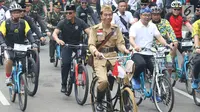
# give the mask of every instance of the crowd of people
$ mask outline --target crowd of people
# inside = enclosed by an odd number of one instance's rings
[[[146,47],[151,48],[155,39],[162,45],[172,48],[170,53],[173,60],[176,55],[177,48],[182,53],[183,51],[178,43],[184,38],[182,34],[182,26],[186,26],[188,30],[192,35],[190,35],[194,40],[194,52],[197,54],[194,58],[193,73],[195,79],[192,84],[192,88],[198,88],[198,82],[197,81],[199,72],[198,66],[200,65],[200,46],[199,42],[200,30],[200,1],[196,0],[127,0],[99,0],[95,1],[79,0],[22,0],[10,1],[10,3],[5,3],[9,1],[0,0],[0,40],[1,46],[8,46],[13,47],[14,43],[22,44],[26,38],[30,41],[33,46],[38,47],[32,34],[35,33],[42,42],[46,41],[45,34],[49,37],[49,54],[51,63],[55,62],[55,48],[56,44],[62,45],[69,44],[80,44],[83,30],[88,36],[88,44],[89,50],[94,57],[94,70],[98,78],[97,97],[97,110],[102,111],[103,107],[102,102],[105,92],[105,90],[109,84],[107,77],[107,69],[110,65],[114,67],[114,62],[110,61],[102,60],[102,54],[108,57],[117,56],[116,47],[118,48],[118,51],[128,54],[132,51],[129,51],[130,46],[134,48],[134,53],[131,59],[134,63],[135,69],[133,72],[134,75],[131,81],[134,87],[132,88],[140,88],[140,83],[138,79],[141,72],[148,68],[151,74],[153,72],[154,66],[152,62],[153,55],[151,51],[141,51],[141,48]],[[61,76],[62,80],[61,85],[61,92],[66,93],[66,83],[71,64],[71,58],[72,54],[76,49],[66,47],[62,47],[62,56]],[[5,65],[6,77],[6,83],[8,86],[11,82],[11,78],[10,76],[12,69],[13,55],[12,51],[5,54],[6,61]],[[183,5],[194,5],[194,13],[193,17],[189,19],[181,14]],[[108,35],[112,37],[102,46],[101,50],[97,47],[103,43]],[[96,25],[91,26],[88,21],[88,16],[89,14]],[[96,12],[92,6],[92,2],[96,2]]]

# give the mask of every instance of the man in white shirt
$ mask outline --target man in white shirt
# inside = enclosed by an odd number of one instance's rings
[[[172,49],[172,46],[168,44],[167,43],[163,37],[161,35],[156,26],[156,25],[151,22],[149,22],[151,19],[151,9],[147,7],[148,8],[141,9],[140,12],[140,20],[131,26],[129,33],[129,37],[130,43],[133,47],[135,50],[135,52],[132,58],[135,64],[135,72],[134,77],[132,81],[133,87],[135,89],[139,89],[140,87],[140,83],[139,85],[138,79],[141,73],[145,71],[145,68],[148,68],[152,75],[154,67],[154,66],[152,62],[153,57],[153,53],[150,51],[149,50],[145,51],[141,51],[141,48],[145,47],[146,48],[151,48],[153,43],[154,38],[156,38],[159,42],[165,46],[170,46]]]
[[[117,12],[113,14],[113,18],[111,23],[114,24],[118,25],[124,37],[126,46],[128,49],[129,45],[129,38],[128,40],[129,36],[129,32],[128,34],[129,30],[130,24],[133,24],[134,22],[133,16],[132,16],[131,12],[127,11],[126,12],[127,6],[127,4],[125,0],[120,0],[118,3],[118,12]]]

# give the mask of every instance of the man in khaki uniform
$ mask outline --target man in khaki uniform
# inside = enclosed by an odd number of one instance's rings
[[[118,26],[116,25],[111,24],[112,18],[113,17],[112,8],[109,6],[103,6],[101,10],[101,23],[98,24],[91,28],[91,29],[88,42],[90,52],[91,52],[94,57],[94,69],[98,78],[99,78],[98,82],[99,84],[97,88],[97,101],[98,103],[96,108],[98,112],[103,110],[102,105],[102,100],[104,97],[107,86],[108,88],[107,70],[110,70],[106,68],[112,68],[114,65],[116,60],[106,60],[102,59],[102,54],[106,57],[113,57],[117,56],[117,52],[115,51],[115,47],[117,47],[121,52],[129,54],[129,50],[127,50],[125,46],[125,42],[123,38],[122,34]],[[102,48],[98,51],[96,46],[100,45],[107,35],[114,30],[114,33]]]

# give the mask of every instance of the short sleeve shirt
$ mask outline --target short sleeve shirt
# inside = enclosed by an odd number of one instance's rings
[[[140,48],[141,47],[151,48],[154,40],[154,37],[156,37],[160,35],[160,33],[157,28],[156,25],[150,22],[149,22],[147,26],[144,26],[140,20],[139,21],[132,25],[130,29],[129,34],[130,37],[134,37],[135,39],[136,46],[137,44]],[[141,52],[137,52],[144,55],[153,55],[153,53],[149,51],[143,51]]]
[[[132,15],[131,12],[127,11],[125,11],[124,15],[121,15],[119,12],[118,10],[118,12],[113,14],[113,16],[112,23],[118,25],[119,28],[120,26],[120,30],[123,32],[128,32],[128,30],[125,26],[121,21],[119,16],[120,16],[125,20],[127,24],[130,23],[132,23],[134,20]]]
[[[80,19],[75,17],[75,23],[72,24],[71,22],[66,19],[62,20],[58,23],[57,28],[58,29],[61,31],[61,37],[62,37],[61,39],[66,43],[75,44],[79,44],[81,41],[81,37],[82,31],[89,27],[84,21]]]

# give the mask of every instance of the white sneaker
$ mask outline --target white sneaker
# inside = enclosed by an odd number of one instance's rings
[[[11,85],[12,83],[11,77],[8,78],[7,77],[5,82],[7,86]]]

